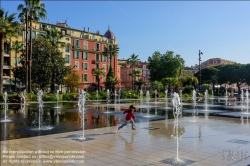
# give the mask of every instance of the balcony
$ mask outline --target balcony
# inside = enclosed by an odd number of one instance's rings
[[[92,60],[92,64],[95,64],[97,62],[94,60]]]
[[[3,65],[3,69],[11,69],[11,67],[8,63],[4,63]]]
[[[10,76],[6,75],[3,75],[3,79],[10,79]]]
[[[81,49],[80,45],[72,45],[72,49]]]
[[[4,57],[10,57],[10,54],[8,52],[10,51],[5,50],[4,53]]]
[[[3,79],[3,84],[6,85],[10,85],[11,84],[11,80],[9,79],[5,79],[4,81]]]

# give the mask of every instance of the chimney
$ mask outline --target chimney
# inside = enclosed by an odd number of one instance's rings
[[[85,31],[85,26],[84,28],[84,33]]]
[[[89,26],[88,28],[88,33],[89,31]]]

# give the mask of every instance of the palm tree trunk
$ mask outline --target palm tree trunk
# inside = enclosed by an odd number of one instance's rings
[[[4,56],[4,33],[1,33],[0,36],[0,40],[1,44],[0,42],[1,46],[0,51],[1,55],[0,62],[0,94],[4,93],[3,92],[3,70]]]
[[[134,65],[132,68],[132,90],[134,90]]]
[[[97,79],[98,85],[97,90],[98,88],[98,92],[99,92],[100,86],[100,80],[98,75]]]
[[[30,35],[29,50],[29,78],[28,82],[29,86],[28,89],[28,93],[31,93],[32,90],[31,85],[31,74],[32,60],[32,17],[31,15],[30,22]]]
[[[15,66],[17,69],[17,52],[15,52]],[[15,91],[17,91],[17,86],[16,81],[17,83],[16,78],[15,76],[15,78]],[[17,50],[16,49],[16,51],[17,51]]]

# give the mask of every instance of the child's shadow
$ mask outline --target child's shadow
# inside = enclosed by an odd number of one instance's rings
[[[131,140],[129,141],[121,135],[120,134],[119,132],[118,135],[125,143],[125,145],[126,149],[130,150],[133,149],[134,136],[137,134],[133,132],[132,131]]]

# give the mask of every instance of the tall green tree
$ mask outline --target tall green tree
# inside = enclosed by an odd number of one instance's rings
[[[64,82],[64,77],[71,71],[71,67],[69,66],[65,66],[65,60],[63,57],[61,52],[53,47],[49,41],[43,38],[39,37],[38,38],[32,40],[33,44],[32,50],[33,56],[32,54],[33,58],[32,73],[33,83],[38,85],[41,89],[44,89],[47,85],[52,83],[53,80],[55,84],[63,84]],[[16,75],[26,70],[24,64],[23,66],[19,66],[15,69],[13,70],[14,76],[18,78],[19,80],[23,80],[23,74],[19,75]],[[54,81],[52,77],[56,76]],[[22,55],[23,60],[24,59],[24,55]]]
[[[24,46],[23,42],[17,41],[17,40],[13,42],[12,43],[11,51],[12,49],[15,53],[15,67],[17,67],[18,60],[17,55],[19,53],[23,51],[23,44]],[[16,76],[15,78],[15,82],[14,80],[15,84],[15,91],[17,91],[17,83],[16,85],[17,81]]]
[[[250,73],[249,75],[250,71],[250,64],[246,64],[242,66],[242,71],[241,69],[244,80],[244,82],[248,84],[249,87],[250,83]]]
[[[38,23],[39,19],[45,19],[47,14],[44,3],[43,4],[41,0],[24,0],[24,4],[20,4],[17,9],[20,13],[18,16],[19,19],[24,20],[28,24],[25,26],[29,26],[29,40],[30,40],[27,54],[27,58],[29,61],[30,62],[25,65],[28,65],[29,77],[29,84],[28,91],[30,94],[31,90],[31,84],[32,72],[31,74],[32,68],[32,54],[33,56],[32,49],[32,43],[33,25],[32,27],[33,21]]]
[[[202,83],[207,84],[208,84],[212,83],[213,85],[213,91],[215,91],[215,85],[218,81],[218,75],[219,69],[214,67],[209,67],[207,68],[201,69],[201,73],[202,77],[201,76]],[[199,75],[199,72],[198,71],[195,75],[198,79]]]
[[[97,68],[94,68],[92,71],[93,76],[95,76],[97,80],[98,85],[97,89],[98,87],[98,91],[100,91],[100,77],[105,76],[105,72],[101,69]]]
[[[127,64],[131,66],[132,70],[131,74],[132,78],[132,90],[134,90],[134,82],[136,72],[135,74],[134,70],[135,72],[135,67],[138,63],[140,60],[139,58],[138,60],[138,55],[136,55],[133,53],[130,58],[127,59]]]
[[[236,83],[238,88],[238,93],[241,94],[240,85],[245,82],[244,77],[242,70],[242,65],[238,63],[234,63],[236,64],[223,65],[219,68],[218,77],[218,83],[221,84],[232,84]]]
[[[0,52],[1,56],[0,61],[0,94],[3,93],[3,73],[4,55],[4,42],[11,38],[11,37],[16,35],[18,32],[17,30],[19,26],[18,22],[15,21],[15,17],[16,15],[17,14],[13,13],[9,15],[9,11],[5,12],[4,9],[0,8]]]
[[[157,51],[153,53],[153,55],[148,58],[149,65],[148,67],[150,71],[150,80],[153,81],[160,81],[164,78],[169,77],[175,77],[179,78],[182,74],[182,72],[184,68],[185,62],[181,57],[179,54],[175,55],[174,56],[174,52],[170,51],[168,51],[164,54],[161,54],[161,53]]]
[[[59,31],[55,28],[51,29],[45,29],[45,33],[40,34],[39,36],[40,36],[44,38],[50,42],[53,48],[59,50],[59,48],[62,48],[66,46],[65,42],[61,42],[61,40],[66,36],[60,31]],[[51,92],[56,92],[55,89],[55,83],[56,75],[53,75],[52,78],[52,82],[50,86],[51,90]],[[52,63],[56,65],[56,62],[52,62]]]

